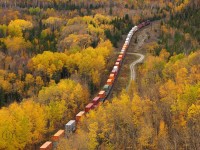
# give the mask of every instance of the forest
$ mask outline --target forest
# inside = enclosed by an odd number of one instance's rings
[[[159,34],[159,39],[147,45],[145,51],[145,61],[137,67],[137,79],[132,82],[128,90],[122,90],[119,95],[114,97],[86,115],[81,121],[76,132],[70,138],[61,140],[58,145],[57,150],[86,149],[153,149],[186,149],[197,150],[200,146],[200,40],[200,24],[199,20],[200,10],[200,0],[162,0],[158,2],[151,0],[106,1],[76,0],[0,0],[0,123],[0,149],[24,149],[28,150],[37,149],[41,144],[50,139],[53,133],[62,127],[80,111],[86,106],[102,87],[113,66],[117,57],[117,51],[120,47],[120,42],[132,27],[147,19],[160,22],[160,27],[156,29]]]

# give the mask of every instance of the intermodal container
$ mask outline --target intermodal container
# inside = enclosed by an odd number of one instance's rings
[[[119,66],[118,67],[121,65],[119,64],[121,63],[117,62],[116,61],[115,66]]]
[[[118,72],[118,70],[113,69],[111,73],[112,74],[114,74],[116,76]]]
[[[69,133],[71,133],[75,131],[76,129],[76,124],[75,120],[70,120],[65,126],[65,130],[66,134]]]
[[[89,112],[90,110],[94,108],[94,104],[93,103],[89,103],[85,108],[85,113]]]
[[[100,91],[98,95],[101,99],[105,98],[106,94],[105,91]]]
[[[124,56],[126,54],[123,52],[119,52],[121,53],[119,54]]]
[[[109,79],[115,80],[113,79],[115,79],[115,75],[114,74],[110,74]]]
[[[92,101],[94,105],[98,105],[99,101],[100,101],[100,97],[96,96],[98,97],[95,97]]]
[[[108,79],[106,84],[110,85],[110,87],[113,83],[113,80],[112,79]]]
[[[129,45],[129,41],[125,41],[125,44]]]
[[[53,145],[51,141],[48,141],[44,143],[40,148],[40,150],[52,150],[53,149]]]
[[[119,67],[118,66],[114,66],[113,69],[118,70]]]
[[[52,141],[57,142],[55,141],[59,141],[61,137],[65,137],[64,136],[65,131],[63,130],[59,130],[57,133],[52,136]]]
[[[85,113],[85,111],[80,111],[76,116],[76,122],[78,123],[82,117]]]
[[[128,47],[128,45],[124,45],[123,48],[124,49],[126,50]]]
[[[110,87],[107,83],[105,86],[104,84],[103,90],[107,92],[108,90],[109,92]]]
[[[122,59],[120,57],[119,59],[118,57],[117,62],[121,63]]]
[[[117,57],[122,59],[123,57],[123,55],[120,55]]]

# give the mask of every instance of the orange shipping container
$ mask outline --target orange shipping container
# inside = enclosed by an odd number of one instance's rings
[[[112,85],[113,84],[113,80],[112,79],[108,79],[107,82],[108,85]]]
[[[78,122],[85,113],[85,111],[80,111],[76,116],[76,121]]]
[[[105,98],[106,94],[105,91],[100,91],[98,95],[100,98]]]
[[[128,46],[127,44],[124,44],[123,47],[124,48],[126,49]]]
[[[117,57],[122,59],[123,57],[123,55],[120,55]]]
[[[109,79],[110,79],[114,80],[115,76],[114,74],[110,74]]]
[[[40,148],[40,150],[52,150],[53,146],[51,141],[48,141],[44,143]]]
[[[52,141],[57,142],[55,141],[59,141],[62,136],[63,138],[65,133],[64,130],[60,130],[55,134],[54,135],[52,138]]]

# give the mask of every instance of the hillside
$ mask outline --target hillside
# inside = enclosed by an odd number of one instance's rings
[[[200,107],[199,103],[200,79],[200,51],[199,0],[189,0],[166,1],[162,0],[158,2],[146,0],[113,1],[85,0],[80,1],[62,0],[36,0],[32,1],[24,0],[8,0],[0,2],[0,121],[0,149],[17,150],[37,150],[44,142],[53,140],[52,136],[60,129],[65,129],[64,125],[72,119],[90,103],[95,97],[100,96],[100,91],[105,90],[106,95],[102,97],[96,109],[87,113],[76,127],[75,133],[59,141],[57,148],[61,150],[72,149],[193,149],[197,150],[200,146],[200,122]],[[136,61],[140,53],[146,57],[143,63],[136,67],[136,79],[131,82],[130,65]],[[113,67],[119,65],[118,72],[110,86],[110,93],[106,93],[105,85],[109,84],[107,80],[113,72]],[[119,63],[115,63],[121,53],[123,58]],[[140,23],[146,24],[139,28]]]

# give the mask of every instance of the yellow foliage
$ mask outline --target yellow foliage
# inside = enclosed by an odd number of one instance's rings
[[[93,124],[92,122],[89,126],[89,131],[88,135],[89,139],[88,144],[88,148],[92,150],[96,149],[96,148],[98,144],[97,139],[97,133],[96,133],[98,129],[98,125],[95,121]]]
[[[38,104],[34,102],[31,100],[26,100],[20,104],[15,103],[11,104],[8,108],[2,108],[0,111],[0,120],[1,118],[0,127],[0,149],[6,149],[10,150],[17,149],[24,149],[26,145],[36,143],[42,139],[45,132],[45,128],[46,124],[45,115],[44,109]]]

